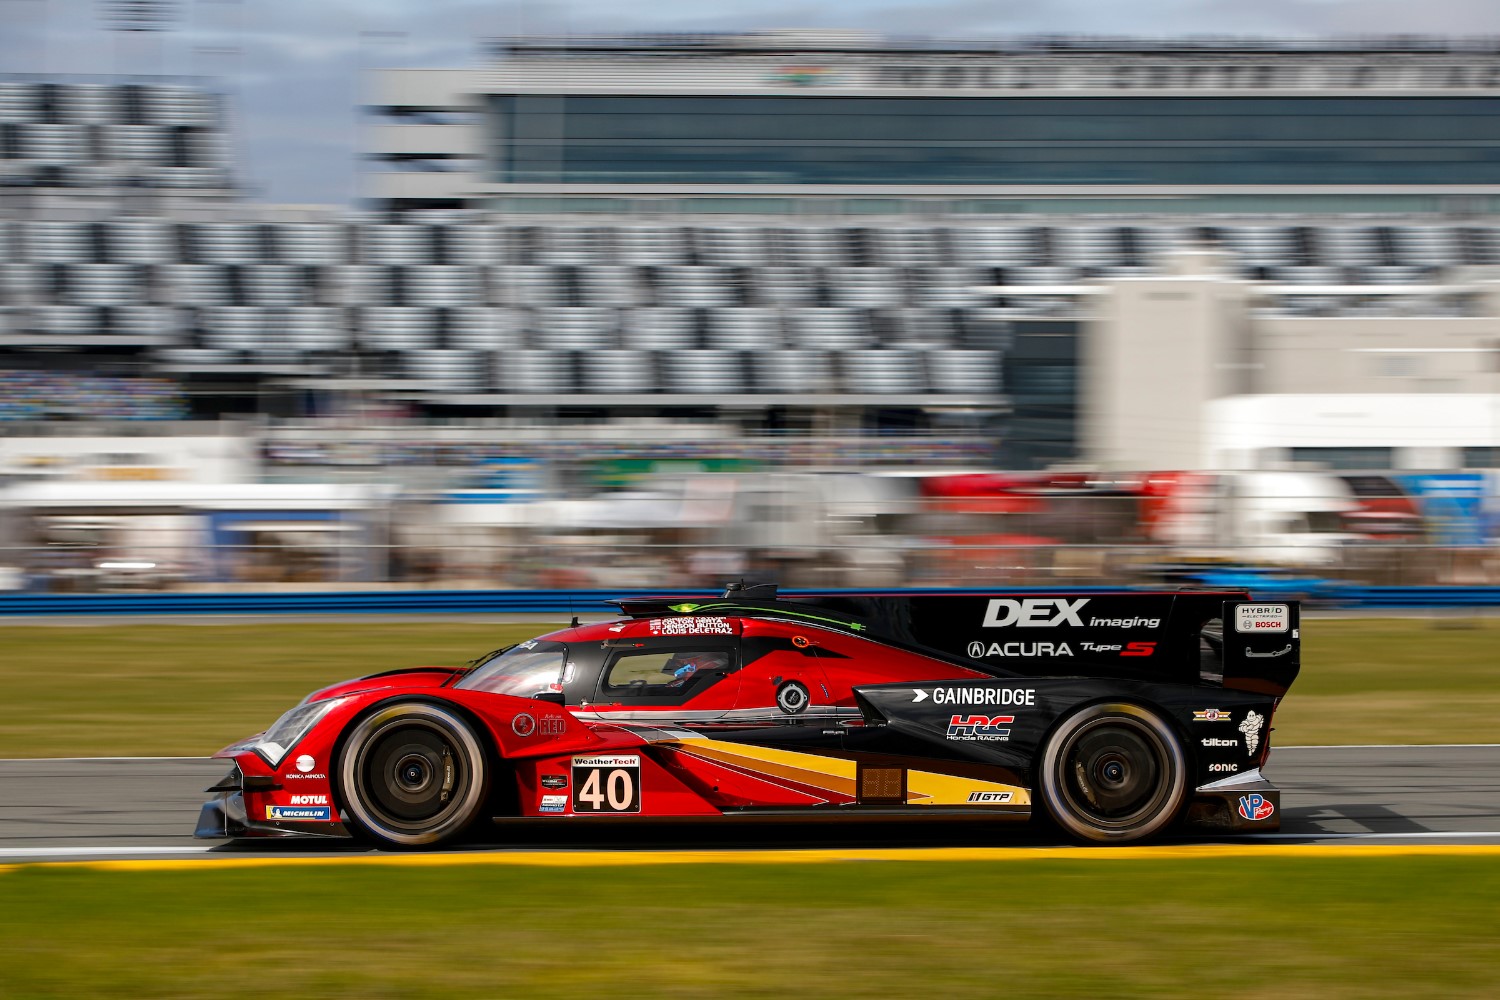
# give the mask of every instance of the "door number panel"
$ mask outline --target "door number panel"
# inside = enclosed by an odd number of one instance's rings
[[[640,774],[640,757],[636,755],[608,755],[604,756],[581,756],[572,758],[572,809],[575,814],[600,813],[638,813],[641,809]]]

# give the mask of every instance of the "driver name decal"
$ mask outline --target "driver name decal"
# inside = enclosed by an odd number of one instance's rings
[[[653,619],[649,621],[649,630],[652,635],[735,635],[734,625],[723,617],[702,616]]]

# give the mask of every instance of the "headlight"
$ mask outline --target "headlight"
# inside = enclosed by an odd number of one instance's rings
[[[329,712],[348,699],[344,698],[335,698],[298,705],[283,715],[250,747],[274,767],[278,766],[288,751],[300,741]]]

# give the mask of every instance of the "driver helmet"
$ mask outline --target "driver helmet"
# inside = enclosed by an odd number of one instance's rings
[[[662,668],[662,672],[671,674],[673,679],[668,686],[679,686],[701,671],[722,670],[727,664],[727,654],[719,651],[676,652]]]

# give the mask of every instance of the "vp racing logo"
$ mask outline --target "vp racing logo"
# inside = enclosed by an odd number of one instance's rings
[[[1015,722],[1014,715],[989,716],[975,715],[951,715],[946,739],[960,741],[979,741],[984,742],[1007,741],[1010,733],[1009,725]]]
[[[1273,804],[1258,793],[1251,793],[1238,798],[1238,813],[1245,820],[1255,822],[1266,820],[1274,814],[1275,808]]]

